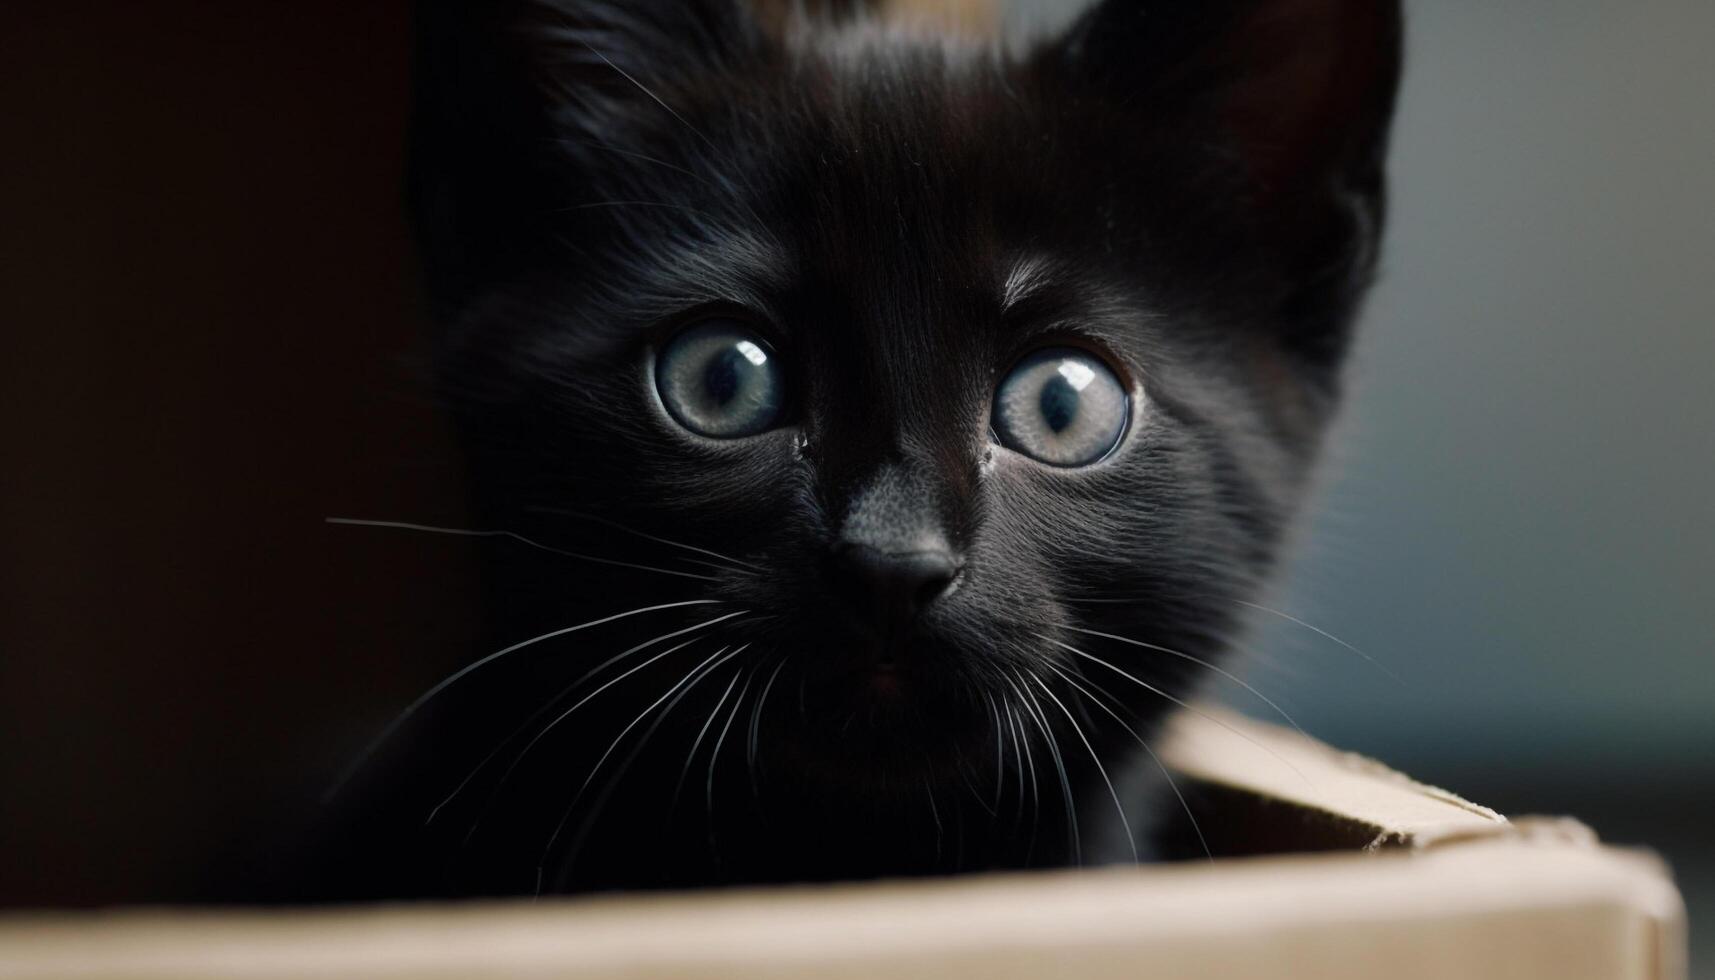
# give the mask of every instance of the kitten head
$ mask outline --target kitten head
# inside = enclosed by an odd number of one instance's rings
[[[1383,209],[1382,162],[1399,61],[1398,11],[1392,0],[1104,0],[1058,37],[1016,49],[892,28],[854,11],[756,13],[734,0],[557,0],[537,3],[429,5],[413,189],[447,395],[469,439],[479,503],[489,521],[628,568],[552,558],[498,569],[495,600],[520,633],[671,600],[717,600],[656,623],[660,634],[737,613],[651,649],[693,638],[625,718],[688,677],[747,711],[771,692],[759,749],[773,775],[874,800],[892,788],[1001,779],[995,741],[1039,741],[1083,717],[1093,753],[1115,755],[1194,684],[1272,563],[1334,403],[1354,310],[1373,269]],[[601,658],[587,649],[563,654],[585,669]]]

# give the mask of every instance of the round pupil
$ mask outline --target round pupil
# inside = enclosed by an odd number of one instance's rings
[[[1079,394],[1069,381],[1056,373],[1044,384],[1039,396],[1039,409],[1046,424],[1056,434],[1062,432],[1075,421],[1079,408]]]
[[[725,406],[739,391],[742,355],[738,350],[729,347],[716,353],[709,361],[703,373],[703,383],[706,393],[716,405]]]

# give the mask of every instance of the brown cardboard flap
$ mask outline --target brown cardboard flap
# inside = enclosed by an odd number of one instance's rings
[[[1295,731],[1261,723],[1224,709],[1206,706],[1180,712],[1171,722],[1159,755],[1180,778],[1213,792],[1219,805],[1198,808],[1200,821],[1217,823],[1226,833],[1207,832],[1217,855],[1430,846],[1444,840],[1505,835],[1515,831],[1504,816],[1447,791],[1419,783],[1371,759],[1331,748]]]

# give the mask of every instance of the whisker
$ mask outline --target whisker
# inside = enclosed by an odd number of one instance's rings
[[[736,671],[721,695],[708,713],[704,723],[693,742],[676,785],[669,808],[670,813],[676,810],[688,774],[703,741],[728,698],[744,673],[741,669]]]
[[[544,849],[541,860],[544,864],[568,821],[604,764],[631,731],[665,702],[670,702],[639,740],[625,764],[607,785],[601,798],[586,819],[561,869],[562,883],[583,840],[620,779],[660,726],[689,691],[727,660],[738,656],[747,647],[741,646],[728,654],[729,647],[723,647],[687,672],[682,678],[641,712],[620,731],[591,769],[557,824]]]
[[[705,548],[670,539],[635,529],[605,517],[561,508],[537,506],[528,509],[538,512],[579,519],[608,526],[641,538],[721,560],[736,566],[760,572],[767,572],[767,568]]]
[[[1205,594],[1185,598],[1211,599],[1235,604],[1274,616],[1313,632],[1328,640],[1337,644],[1363,659],[1398,683],[1404,684],[1405,680],[1383,662],[1334,634],[1288,613],[1252,602],[1226,596]],[[1115,605],[1134,604],[1144,597],[1132,596],[1128,597],[1071,597],[1063,600],[1072,605]]]
[[[513,760],[496,785],[495,794],[506,783],[536,745],[586,704],[624,680],[696,641],[700,636],[687,640],[650,657],[606,681],[556,717],[535,734]],[[631,655],[657,643],[703,629],[744,613],[740,611],[646,641],[608,660],[574,684],[572,689],[596,672]]]
[[[757,794],[756,760],[758,752],[759,731],[762,711],[774,683],[788,659],[782,656],[769,676],[759,695],[750,719],[749,743],[747,754],[747,765],[750,776],[753,796]]]
[[[602,662],[571,683],[533,713],[490,751],[451,793],[432,809],[425,823],[432,823],[439,811],[460,794],[472,780],[484,770],[506,746],[510,744],[582,685],[610,666],[651,645],[711,626],[746,612],[741,611],[660,636],[631,648]],[[496,786],[496,792],[520,761],[516,759]],[[680,644],[674,651],[687,644]]]
[[[956,773],[962,786],[968,791],[976,805],[992,818],[998,817],[998,810],[990,801],[981,794],[977,785],[973,780],[972,773],[968,770],[960,768]]]
[[[1170,655],[1202,666],[1240,686],[1272,709],[1301,734],[1309,737],[1302,727],[1281,707],[1254,687],[1237,676],[1213,663],[1193,655],[1159,645],[1099,631],[1070,626],[1064,626],[1067,630],[1106,639]]]
[[[1212,863],[1214,859],[1199,822],[1169,770],[1146,740],[1131,726],[1099,699],[1095,697],[1074,679],[1052,664],[1046,664],[1091,702],[1104,711],[1135,739],[1150,757],[1165,779],[1191,824],[1207,859]],[[1105,691],[1098,684],[1096,689]]]
[[[724,657],[697,676],[666,706],[640,738],[617,773],[605,784],[602,794],[595,802],[570,845],[556,880],[557,887],[563,886],[572,869],[574,863],[602,811],[625,774],[669,715],[694,687],[741,653],[747,644]],[[721,653],[730,648],[723,647]]]
[[[1032,675],[1033,679],[1066,716],[1074,731],[1087,750],[1110,793],[1127,839],[1134,864],[1138,863],[1139,857],[1136,847],[1136,840],[1123,805],[1115,788],[1098,754],[1066,706],[1039,677]]]
[[[1082,866],[1081,834],[1077,819],[1075,802],[1064,760],[1055,737],[1039,702],[1027,690],[1014,685],[1014,690],[1020,695],[1020,705],[1042,733],[1061,782],[1064,807],[1068,822],[1068,833],[1071,840],[1077,865]],[[1021,675],[1018,683],[1024,683]]]
[[[936,829],[935,860],[936,864],[941,863],[944,831],[932,784],[929,777],[925,774],[924,785],[933,821]]]
[[[642,607],[573,626],[550,631],[511,645],[481,658],[455,672],[433,686],[411,703],[374,739],[359,754],[355,761],[344,771],[323,797],[324,804],[332,800],[354,775],[393,734],[424,705],[448,688],[481,667],[517,651],[548,640],[630,617],[663,610],[701,605],[723,604],[721,600],[697,599]]]
[[[723,647],[687,672],[682,678],[641,712],[621,730],[603,754],[591,768],[572,803],[574,807],[607,760],[631,730],[659,706],[670,699],[683,687],[686,691],[695,684],[694,678],[706,676],[703,669],[714,663],[724,655],[729,658],[738,656],[746,647],[741,647],[729,654],[730,647]]]
[[[479,761],[475,767],[462,779],[452,791],[431,809],[425,821],[425,825],[432,824],[442,810],[461,794],[464,790],[503,750],[556,706],[565,696],[606,667],[650,644],[644,644],[599,665],[562,690],[518,726]],[[491,792],[490,803],[521,762],[523,757],[547,729],[553,727],[551,722],[511,763]],[[477,829],[487,810],[486,803],[464,838],[467,842]],[[664,651],[663,656],[688,646],[699,638],[694,638]],[[656,638],[654,642],[680,635],[676,633]]]
[[[706,784],[706,800],[707,812],[712,815],[713,809],[713,790],[715,774],[720,751],[755,677],[756,668],[752,667],[748,673],[729,714],[712,748]],[[711,818],[709,826],[713,833],[713,822]]]
[[[1032,830],[1030,851],[1033,852],[1040,810],[1038,786],[1034,763],[1029,751],[1028,740],[1022,737],[1022,724],[1013,705],[1007,704],[1007,712],[1013,743],[1014,753],[1019,769],[1019,797],[1015,815],[1015,827],[1022,822],[1024,797],[1023,786],[1025,774],[1029,776],[1032,806]]]
[[[547,545],[511,531],[503,530],[476,530],[434,526],[406,522],[330,517],[324,519],[325,523],[332,525],[396,529],[475,538],[506,538],[546,552],[598,564],[650,572],[702,581],[720,581],[717,577],[605,558],[571,551]]]
[[[1100,665],[1122,676],[1148,691],[1222,728],[1272,756],[1295,773],[1309,786],[1313,788],[1314,784],[1303,771],[1276,751],[1257,741],[1226,722],[1108,662],[1063,642],[1041,634],[1034,634],[1041,639]]]
[[[996,736],[996,772],[993,803],[989,807],[990,814],[997,814],[1002,799],[1005,785],[1004,736],[1002,730],[999,709],[991,693],[984,692],[984,696],[990,709]]]
[[[689,565],[712,569],[719,571],[730,571],[732,566],[719,562],[710,560],[684,557],[676,559]]]
[[[1339,645],[1360,657],[1398,683],[1405,684],[1402,678],[1384,664],[1347,641],[1288,613],[1255,603],[1243,600],[1216,596],[1211,598],[1223,598],[1232,603],[1272,615],[1311,631]]]

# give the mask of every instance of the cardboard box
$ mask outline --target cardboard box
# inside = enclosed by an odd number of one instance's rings
[[[1587,830],[1570,820],[1508,820],[1492,811],[1290,732],[1212,710],[1178,717],[1162,751],[1191,800],[1216,858],[1134,868],[963,878],[943,881],[514,903],[292,911],[146,910],[12,917],[0,922],[0,978],[214,978],[218,977],[467,978],[514,976],[582,978],[1089,977],[1515,978],[1672,980],[1686,976],[1684,909],[1664,867],[1648,854],[1601,847]]]

